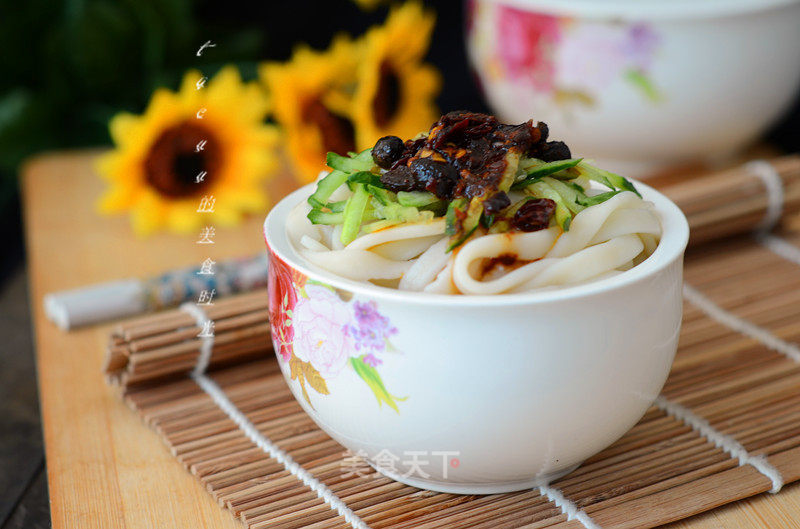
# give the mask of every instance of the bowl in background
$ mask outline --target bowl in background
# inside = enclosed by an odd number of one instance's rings
[[[264,233],[270,257],[269,288],[273,344],[285,378],[298,402],[317,424],[354,455],[365,457],[377,470],[394,479],[420,488],[455,493],[496,493],[529,488],[563,475],[619,438],[640,419],[663,387],[676,350],[682,315],[682,265],[689,227],[678,207],[648,186],[637,184],[645,199],[653,202],[663,226],[663,238],[653,254],[642,263],[618,276],[555,290],[496,296],[453,296],[401,291],[343,279],[304,261],[289,242],[286,227],[290,210],[312,192],[313,184],[296,191],[276,205],[265,220]]]
[[[549,125],[555,139],[562,139],[576,152],[586,153],[604,167],[621,173],[642,176],[664,165],[724,158],[754,140],[788,108],[800,84],[800,2],[796,0],[531,0],[468,0],[467,5],[468,53],[487,101],[503,122],[521,122],[533,116]]]

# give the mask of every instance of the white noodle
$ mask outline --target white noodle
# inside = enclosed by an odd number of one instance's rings
[[[360,281],[396,284],[398,289],[432,293],[486,295],[523,292],[583,283],[617,275],[637,265],[655,250],[661,234],[661,226],[652,205],[631,192],[626,191],[574,215],[568,232],[563,232],[558,226],[529,233],[513,231],[499,234],[478,233],[452,252],[445,252],[451,238],[445,235],[445,220],[441,218],[414,223],[408,222],[361,234],[345,247],[341,242],[341,226],[314,226],[306,217],[310,207],[304,201],[292,211],[287,220],[287,233],[298,252],[311,263],[342,277]],[[510,270],[487,267],[488,260],[513,255],[520,264]],[[340,188],[335,196],[336,201],[346,199],[348,193]]]

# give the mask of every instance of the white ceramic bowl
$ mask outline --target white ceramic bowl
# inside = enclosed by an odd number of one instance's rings
[[[645,174],[661,165],[725,157],[755,139],[787,109],[800,84],[800,1],[792,0],[468,0],[468,52],[488,102],[503,122],[521,122],[532,116],[547,123],[575,152],[588,153],[602,165],[623,174]]]
[[[425,489],[461,493],[493,493],[525,489],[564,474],[615,441],[639,420],[664,385],[676,350],[682,314],[682,265],[689,229],[682,212],[663,195],[638,182],[644,198],[653,202],[663,225],[663,238],[649,259],[618,276],[578,286],[524,294],[488,296],[454,296],[404,292],[343,279],[305,262],[291,247],[285,230],[288,212],[311,192],[309,185],[293,193],[276,205],[265,221],[264,232],[270,257],[270,306],[274,345],[283,374],[298,401],[318,425],[354,454],[367,457],[378,470],[395,479]]]

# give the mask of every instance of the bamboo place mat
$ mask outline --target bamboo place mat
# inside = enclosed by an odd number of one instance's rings
[[[563,478],[535,490],[483,496],[429,492],[391,481],[348,453],[313,423],[293,398],[273,357],[215,368],[201,379],[183,378],[155,385],[129,386],[123,398],[164,441],[181,464],[201,481],[211,495],[249,528],[431,528],[438,527],[615,528],[648,528],[678,520],[800,479],[800,350],[795,344],[800,338],[800,235],[785,234],[757,240],[750,236],[711,243],[690,251],[686,258],[684,318],[679,350],[663,393],[641,421],[618,441]],[[253,311],[265,311],[266,297],[253,307]]]

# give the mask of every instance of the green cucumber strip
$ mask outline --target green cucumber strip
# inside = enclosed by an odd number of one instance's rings
[[[478,227],[479,223],[477,223],[471,227],[471,228],[464,232],[462,236],[456,236],[452,238],[450,243],[446,251],[447,252],[451,251],[462,244],[475,232]]]
[[[402,191],[397,192],[397,200],[402,206],[424,207],[432,204],[438,200],[436,196],[432,193],[424,191],[412,191],[410,192]]]
[[[577,167],[582,175],[611,189],[615,189],[629,191],[633,192],[641,197],[641,195],[635,188],[632,183],[623,177],[614,173],[595,167],[587,163],[582,163]]]
[[[369,194],[363,184],[356,184],[354,193],[347,201],[343,214],[342,231],[340,239],[342,244],[346,245],[353,241],[357,236],[364,218],[364,214],[369,200]]]
[[[312,209],[307,216],[312,224],[337,225],[342,223],[344,219],[344,215],[343,212],[324,212],[317,209]]]
[[[445,216],[446,222],[446,228],[445,233],[448,235],[455,235],[457,231],[458,216],[456,212],[462,212],[466,209],[467,201],[465,198],[460,197],[451,201],[449,205]]]
[[[392,192],[382,188],[367,183],[367,190],[370,194],[373,197],[382,205],[387,205],[387,204],[396,202],[396,196]]]
[[[343,201],[339,201],[331,203],[328,203],[323,207],[328,209],[334,213],[338,213],[343,212],[346,204],[346,200],[341,200]]]
[[[369,171],[374,166],[374,162],[371,157],[371,151],[367,150],[353,157],[342,156],[333,152],[327,152],[327,165],[333,169],[342,171],[348,173],[352,173],[362,171]]]
[[[485,229],[489,229],[492,225],[493,224],[495,219],[494,215],[486,215],[485,212],[481,216],[480,220],[482,225]]]
[[[582,161],[582,157],[578,159],[560,160],[552,162],[542,162],[538,165],[528,166],[525,178],[514,183],[510,189],[521,189],[542,178],[576,166]],[[569,175],[573,178],[578,175]]]
[[[616,195],[620,193],[620,190],[613,190],[607,192],[596,195],[590,197],[586,195],[580,202],[582,206],[588,207],[602,203]]]
[[[553,200],[556,204],[555,216],[557,222],[565,232],[569,230],[569,226],[572,219],[572,214],[560,194],[547,184],[540,181],[527,186],[526,191],[539,198],[547,198]]]
[[[508,231],[511,229],[511,225],[510,221],[506,219],[501,219],[503,220],[498,220],[492,224],[488,231],[489,234],[503,233]]]
[[[372,148],[368,148],[354,155],[349,153],[350,157],[355,159],[360,162],[364,163],[368,162],[374,165],[374,161],[372,157]]]
[[[342,171],[334,170],[317,183],[316,191],[308,198],[308,202],[315,207],[324,207],[333,192],[346,182],[348,175]]]
[[[362,227],[362,231],[365,233],[370,233],[402,223],[403,221],[397,219],[391,220],[383,219],[385,220],[380,220],[367,224]]]
[[[582,205],[581,200],[586,198],[586,197],[582,189],[579,190],[556,179],[549,177],[543,177],[541,181],[545,183],[555,190],[564,200],[566,205],[572,213],[577,213],[586,208]]]
[[[436,216],[440,217],[445,215],[447,208],[447,203],[443,200],[436,200],[436,201],[428,205],[418,208],[422,211],[430,211]]]
[[[377,187],[384,187],[380,180],[380,176],[373,173],[369,171],[359,171],[348,176],[347,181],[350,184],[354,184],[358,183],[371,185]]]
[[[515,181],[517,174],[521,157],[521,155],[517,152],[511,151],[506,153],[505,159],[506,163],[506,167],[499,183],[497,187],[498,191],[508,192],[511,188]]]
[[[451,238],[450,243],[446,251],[449,252],[463,243],[473,234],[480,224],[480,219],[483,212],[483,201],[479,196],[471,200],[467,209],[466,216],[461,223],[460,228]]]
[[[402,206],[395,201],[384,206],[377,207],[378,214],[383,218],[387,220],[397,220],[407,222],[415,222],[432,219],[434,215],[432,211],[421,211],[417,208],[412,206]]]

